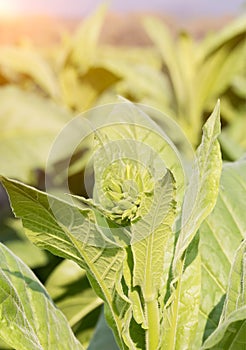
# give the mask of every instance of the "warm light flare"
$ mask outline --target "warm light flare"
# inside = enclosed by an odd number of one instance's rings
[[[0,17],[5,17],[14,16],[18,14],[18,7],[14,0],[0,0]]]

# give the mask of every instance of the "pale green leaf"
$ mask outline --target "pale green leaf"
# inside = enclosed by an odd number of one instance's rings
[[[97,58],[97,49],[99,36],[101,31],[105,15],[106,9],[106,5],[101,5],[92,15],[84,20],[79,27],[76,32],[72,39],[70,47],[68,49],[65,64],[70,63],[76,67],[81,75],[85,73],[89,68],[93,66]]]
[[[174,88],[174,92],[175,98],[177,103],[182,105],[186,98],[186,90],[184,87],[184,83],[181,76],[180,68],[178,60],[176,53],[176,48],[175,43],[169,30],[167,26],[162,21],[155,18],[147,17],[144,20],[144,27],[147,33],[160,51],[161,55],[171,77],[171,80]]]
[[[147,291],[148,287],[153,295],[157,296],[165,286],[164,280],[167,279],[164,270],[164,260],[167,243],[172,233],[172,227],[175,217],[175,185],[174,180],[170,172],[168,171],[162,180],[160,180],[156,187],[157,194],[146,215],[136,223],[132,225],[132,232],[138,234],[138,241],[134,242],[131,247],[133,253],[134,261],[133,280],[134,286],[140,286],[144,297],[149,298],[150,296]]]
[[[3,75],[8,79],[10,83],[18,83],[24,86],[26,81],[28,77],[33,85],[37,84],[45,93],[54,99],[58,98],[60,93],[58,81],[53,70],[44,57],[39,54],[37,50],[25,47],[13,47],[8,46],[0,48],[0,70]]]
[[[240,245],[235,254],[235,257],[231,269],[226,297],[223,310],[219,324],[217,328],[204,343],[202,349],[218,349],[223,348],[234,350],[241,349],[246,346],[246,340],[245,336],[246,326],[246,239]]]
[[[199,230],[200,234],[200,247],[202,262],[202,289],[199,322],[196,339],[194,342],[194,350],[201,345],[202,339],[205,340],[215,329],[219,322],[228,285],[228,280],[235,253],[239,246],[242,239],[245,239],[246,225],[245,219],[246,201],[246,160],[241,160],[237,162],[224,164],[222,173],[220,187],[216,205],[213,211],[207,218]]]
[[[227,292],[223,310],[221,317],[221,322],[223,322],[231,313],[240,308],[246,305],[246,239],[244,239],[235,253],[235,257],[232,265],[230,274],[229,279]],[[246,315],[245,318],[246,320]]]
[[[187,191],[185,195],[182,211],[181,228],[176,247],[174,259],[174,271],[176,269],[180,259],[194,237],[203,220],[209,215],[216,203],[222,164],[219,144],[217,138],[220,132],[219,104],[218,102],[211,116],[203,127],[203,135],[201,143],[197,151],[197,158]]]
[[[82,349],[81,345],[74,336],[67,322],[65,317],[56,307],[44,288],[29,268],[3,245],[1,243],[0,248],[0,283],[1,287],[0,294],[0,310],[1,318],[0,337],[7,343],[15,349],[24,350],[44,349],[45,350],[57,348],[58,349],[67,349],[72,347],[74,349]]]
[[[196,87],[197,85],[196,93],[196,97],[199,111],[202,111],[204,107],[211,101],[215,100],[225,92],[230,86],[235,76],[240,73],[244,64],[244,59],[242,59],[246,57],[246,43],[242,42],[237,45],[233,50],[229,47],[223,46],[210,57],[208,57],[204,63],[203,61],[199,67],[196,78],[197,80]]]
[[[149,211],[137,223],[132,225],[132,234],[137,234],[138,240],[131,245],[134,263],[133,272],[133,287],[139,286],[142,292],[144,316],[145,316],[144,325],[147,329],[146,334],[146,345],[147,349],[152,349],[158,345],[159,340],[157,336],[159,333],[160,322],[162,317],[162,313],[159,307],[158,297],[164,294],[167,288],[167,284],[169,269],[164,270],[165,264],[165,254],[170,236],[173,235],[172,228],[175,216],[175,199],[174,180],[170,172],[167,172],[164,178],[156,185],[157,199],[154,198],[151,208],[145,208]]]
[[[232,45],[245,40],[246,28],[245,24],[246,22],[246,15],[237,18],[228,25],[218,32],[213,35],[209,35],[201,44],[200,49],[199,60],[204,61],[211,55],[218,50],[223,46],[228,45]]]
[[[114,331],[118,341],[124,350],[124,346],[121,337],[124,315],[129,307],[128,301],[116,288],[121,277],[121,271],[125,254],[124,250],[120,248],[111,240],[109,246],[104,234],[106,227],[106,221],[101,220],[97,223],[98,214],[89,209],[81,209],[47,194],[13,180],[9,180],[2,177],[1,180],[8,192],[15,215],[22,219],[23,225],[30,240],[38,246],[48,250],[55,254],[72,260],[79,264],[82,268],[86,269],[89,280],[97,294],[106,302],[107,310],[107,319]]]
[[[50,148],[55,138],[61,129],[71,117],[66,111],[49,100],[33,93],[23,91],[17,87],[11,86],[10,87],[0,88],[0,106],[1,104],[0,115],[1,130],[0,139],[0,173],[7,176],[11,176],[24,181],[31,182],[34,170],[38,168],[44,168]]]
[[[196,333],[198,322],[201,287],[201,265],[199,253],[185,270],[177,283],[165,308],[164,317],[162,325],[163,329],[163,340],[161,346],[161,350],[188,350],[192,347]]]

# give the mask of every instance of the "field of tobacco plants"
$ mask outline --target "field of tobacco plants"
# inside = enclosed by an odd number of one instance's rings
[[[103,6],[80,24],[75,33],[65,36],[58,44],[45,48],[37,48],[28,43],[0,46],[0,327],[0,349],[35,350],[110,350],[241,350],[246,349],[246,58],[246,16],[238,17],[216,32],[210,32],[199,40],[184,30],[175,37],[163,20],[145,14],[140,24],[152,44],[148,46],[126,46],[103,44],[100,38],[107,10]]]

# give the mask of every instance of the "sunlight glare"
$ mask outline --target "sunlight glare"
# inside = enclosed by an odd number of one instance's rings
[[[18,7],[14,0],[0,0],[0,17],[4,17],[15,16],[17,13],[18,15]]]

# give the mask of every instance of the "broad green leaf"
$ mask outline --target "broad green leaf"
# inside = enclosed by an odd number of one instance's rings
[[[134,262],[133,273],[133,287],[140,287],[143,300],[143,311],[145,319],[144,322],[147,329],[146,334],[146,349],[152,349],[157,348],[159,342],[160,326],[162,315],[159,305],[158,298],[160,295],[164,295],[167,288],[168,273],[170,269],[164,270],[165,264],[165,255],[170,237],[173,234],[172,227],[175,217],[175,201],[174,180],[170,172],[167,172],[164,178],[158,184],[155,190],[158,194],[156,199],[154,199],[151,208],[146,207],[147,213],[138,223],[132,225],[132,232],[138,235],[138,240],[132,244],[131,248]],[[146,238],[146,231],[148,235]]]
[[[202,289],[199,322],[196,339],[194,342],[194,350],[201,345],[202,339],[205,340],[215,329],[218,325],[222,310],[225,296],[228,285],[228,280],[235,253],[239,246],[242,239],[245,239],[246,225],[245,219],[246,201],[246,161],[243,159],[237,162],[224,164],[222,172],[219,192],[217,202],[213,211],[204,222],[199,230],[200,236],[200,247],[202,263]]]
[[[23,91],[17,87],[9,86],[10,87],[0,88],[0,106],[1,104],[0,115],[1,130],[0,139],[0,170],[1,174],[14,177],[27,182],[31,182],[34,170],[40,168],[44,168],[50,148],[54,139],[65,124],[71,117],[65,110],[57,106],[51,101],[36,94]]]
[[[133,276],[134,286],[140,285],[144,297],[148,298],[147,288],[150,288],[152,294],[158,295],[158,294],[164,286],[163,279],[165,278],[163,269],[164,263],[164,257],[167,243],[172,233],[172,227],[175,216],[175,185],[174,180],[169,170],[161,181],[158,182],[156,190],[158,194],[151,205],[151,208],[146,207],[147,214],[139,221],[132,225],[133,234],[138,232],[139,238],[137,242],[132,244],[132,248],[134,260],[134,267]],[[145,232],[148,233],[147,238]]]
[[[46,94],[54,99],[58,98],[60,93],[58,81],[53,70],[46,60],[33,48],[21,47],[13,47],[7,46],[0,48],[0,70],[4,76],[8,79],[10,83],[17,83],[24,86],[27,80],[27,76],[30,80],[30,83],[35,87],[36,83]]]
[[[204,219],[209,215],[216,203],[222,164],[219,144],[217,138],[220,132],[219,104],[218,102],[212,114],[206,123],[203,128],[203,135],[201,143],[197,151],[197,158],[187,191],[184,198],[181,221],[181,230],[177,242],[174,259],[174,273],[177,268],[180,260],[183,254],[191,242]]]
[[[174,279],[171,285],[171,294],[167,302],[164,323],[164,334],[163,338],[162,349],[174,350],[175,349],[190,349],[193,343],[198,323],[201,284],[200,253],[185,269],[184,260],[184,254],[189,246],[192,242],[201,224],[208,214],[211,212],[216,201],[220,175],[221,161],[220,151],[217,137],[220,131],[219,108],[217,104],[213,113],[203,128],[203,135],[201,144],[198,149],[196,162],[184,200],[181,217],[181,229],[178,237],[174,255],[173,266]]]
[[[119,247],[111,241],[109,247],[107,247],[104,232],[106,228],[106,222],[101,223],[97,223],[98,214],[89,209],[81,209],[47,194],[13,180],[9,180],[2,177],[1,180],[8,192],[15,215],[21,218],[27,235],[32,242],[41,248],[47,249],[56,255],[73,260],[86,270],[89,280],[97,294],[106,302],[107,310],[107,319],[114,331],[118,341],[125,350],[121,337],[122,331],[124,314],[129,307],[129,302],[116,288],[121,277],[121,271],[125,253],[123,249]]]
[[[223,310],[219,324],[217,328],[205,342],[202,348],[205,349],[212,349],[225,348],[234,350],[243,348],[246,344],[245,332],[246,330],[246,240],[244,239],[237,250],[235,256],[231,269],[228,284],[227,292]]]
[[[0,243],[0,283],[1,287],[0,294],[0,310],[1,318],[0,337],[12,347],[19,350],[50,349],[62,349],[66,348],[83,349],[81,345],[74,336],[67,322],[65,317],[56,307],[44,288],[29,268],[7,248]]]
[[[177,281],[174,289],[165,307],[164,317],[162,325],[163,331],[163,340],[161,344],[161,350],[188,350],[192,347],[196,333],[198,322],[201,287],[201,265],[199,253],[187,268],[184,271],[181,276]]]

